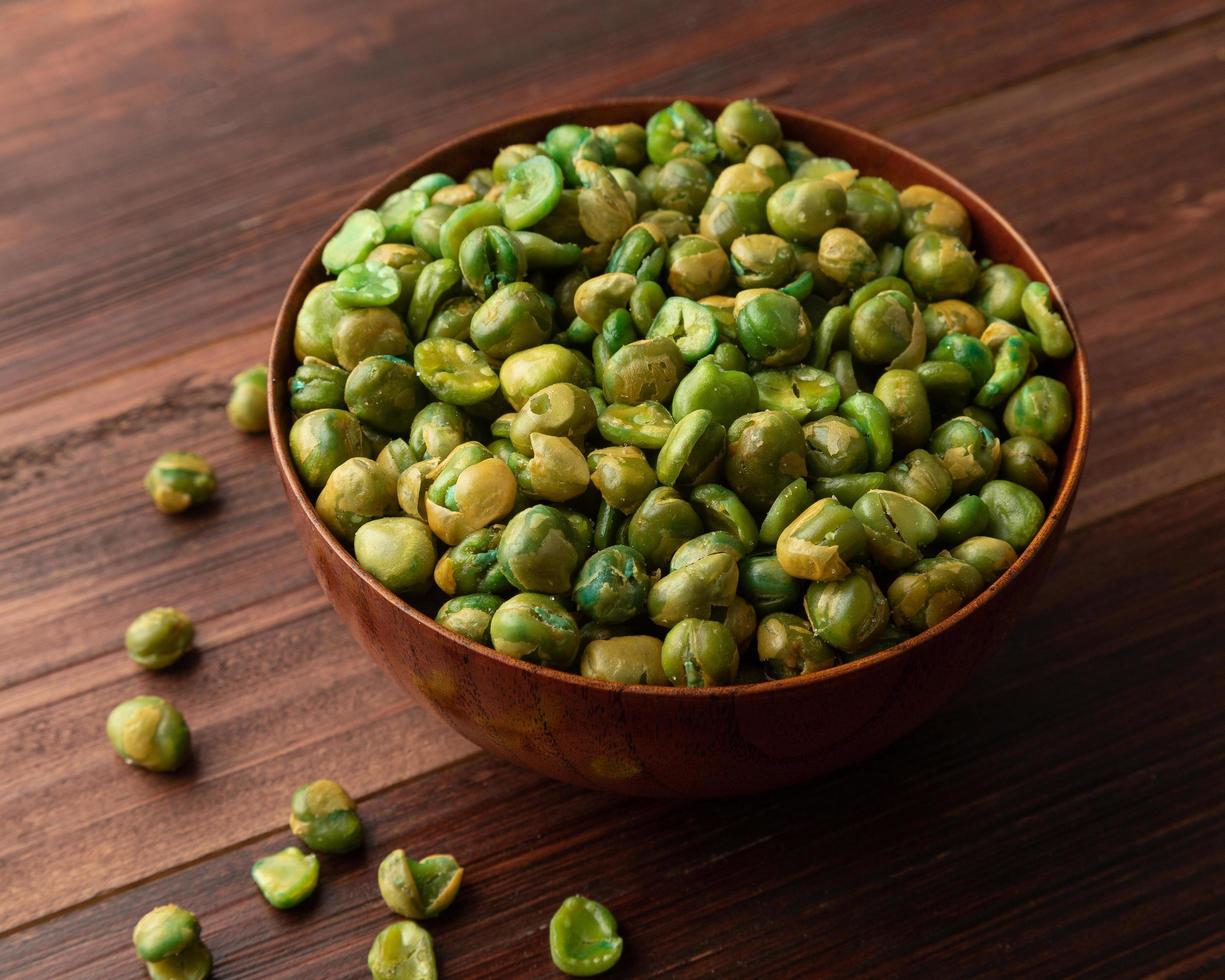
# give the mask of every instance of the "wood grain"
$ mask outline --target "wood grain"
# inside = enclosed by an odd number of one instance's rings
[[[1208,483],[1070,535],[1035,620],[984,671],[961,702],[873,761],[797,790],[745,800],[694,804],[649,802],[575,791],[480,756],[387,790],[360,805],[371,838],[363,855],[327,860],[318,898],[298,913],[278,913],[265,905],[247,878],[251,861],[291,840],[283,828],[224,854],[7,938],[4,949],[15,977],[125,975],[132,962],[126,932],[147,906],[189,895],[219,962],[218,978],[363,977],[365,951],[374,934],[392,919],[376,892],[374,868],[387,850],[453,851],[467,867],[460,901],[431,928],[445,975],[461,977],[550,977],[545,926],[559,900],[576,890],[601,899],[616,912],[628,944],[622,975],[684,977],[862,975],[1121,975],[1179,967],[1206,974],[1225,963],[1225,894],[1211,886],[1225,871],[1219,836],[1225,822],[1225,675],[1220,668],[1217,619],[1225,569],[1210,560],[1225,528],[1218,490]],[[1177,504],[1180,521],[1155,520],[1155,512]],[[1156,587],[1136,591],[1135,566]]]
[[[174,896],[197,909],[221,962],[217,976],[359,976],[369,938],[382,922],[370,870],[389,846],[466,848],[472,874],[460,906],[435,931],[448,975],[545,975],[542,929],[556,901],[578,887],[608,898],[631,940],[625,974],[790,976],[803,971],[888,973],[1219,973],[1222,852],[1218,555],[1225,433],[1215,311],[1221,304],[1224,21],[1219,3],[949,4],[532,4],[550,32],[498,5],[356,4],[341,22],[326,3],[206,4],[60,1],[4,5],[0,65],[21,82],[0,88],[0,339],[0,720],[6,792],[0,805],[0,934],[0,976],[136,976],[126,935],[144,907]],[[1042,625],[1022,634],[961,704],[883,757],[797,793],[698,810],[575,794],[487,760],[393,692],[325,607],[291,533],[263,442],[229,433],[218,413],[229,374],[264,357],[269,323],[297,258],[359,189],[437,140],[564,93],[570,99],[640,92],[752,93],[870,127],[943,165],[984,194],[1036,244],[1075,306],[1087,340],[1098,404],[1093,452],[1057,580],[1044,592]],[[282,843],[286,787],[327,771],[361,795],[374,837],[367,856],[333,867],[305,926],[262,906],[245,877],[251,858]],[[117,768],[99,733],[108,707],[148,682],[184,707],[201,751],[196,773],[163,781]],[[160,519],[137,489],[151,456],[176,444],[205,451],[222,474],[222,503],[184,522]],[[200,623],[201,654],[167,677],[145,678],[121,656],[122,627],[140,609],[181,603]],[[499,42],[454,54],[474,22],[494,27]]]

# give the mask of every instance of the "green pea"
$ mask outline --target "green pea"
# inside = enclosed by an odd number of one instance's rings
[[[795,479],[805,475],[806,469],[804,437],[799,423],[787,413],[773,410],[753,413],[739,417],[728,430],[728,442],[724,473],[726,483],[754,513],[764,513],[783,489]]]
[[[499,390],[499,379],[484,354],[457,340],[441,337],[425,338],[414,348],[413,359],[417,375],[428,390],[440,401],[461,406],[478,404],[492,397]]]
[[[311,896],[317,886],[319,874],[319,860],[314,854],[305,854],[296,847],[291,846],[277,853],[254,861],[251,873],[257,886],[269,904],[278,909],[290,909],[300,904]]]
[[[550,953],[555,967],[569,976],[594,976],[605,972],[615,966],[621,955],[623,943],[617,932],[617,921],[605,906],[579,895],[575,895],[565,900],[550,921],[549,934]]]
[[[766,212],[769,226],[778,235],[790,241],[808,245],[817,245],[824,233],[838,224],[845,214],[847,205],[845,190],[833,181],[819,179],[796,179],[783,184],[768,198]]]
[[[301,361],[314,357],[327,362],[334,362],[336,358],[333,339],[337,323],[346,312],[345,308],[338,304],[332,294],[335,282],[329,281],[314,286],[304,299],[295,321],[294,344],[295,356]]]
[[[889,415],[894,452],[905,453],[926,444],[931,434],[932,418],[926,390],[918,374],[911,370],[896,369],[887,371],[878,380],[873,393],[885,406]]]
[[[974,285],[973,298],[974,305],[983,313],[987,320],[1003,320],[1017,324],[1022,322],[1022,295],[1031,282],[1028,275],[1018,267],[1005,263],[995,263],[980,272]]]
[[[595,450],[588,455],[588,465],[591,472],[591,481],[600,492],[604,502],[621,513],[631,514],[657,483],[656,474],[640,448],[629,446],[615,446]]]
[[[985,485],[979,493],[991,516],[986,534],[1005,541],[1020,553],[1037,533],[1046,517],[1045,509],[1039,497],[1029,489],[1006,480],[993,480]]]
[[[782,287],[792,279],[796,272],[796,257],[793,247],[784,239],[772,234],[746,234],[734,239],[730,246],[730,261],[737,283],[742,289]]]
[[[440,402],[433,402],[423,407],[414,418],[410,429],[409,446],[418,457],[423,460],[444,458],[468,438],[468,422],[462,411],[456,406]]]
[[[497,555],[498,564],[506,578],[515,588],[525,591],[565,594],[571,591],[573,575],[583,559],[571,525],[561,511],[548,505],[536,505],[516,513],[508,523],[498,544]]]
[[[652,163],[660,166],[677,156],[688,155],[703,162],[712,162],[719,152],[714,124],[689,102],[680,99],[649,117],[645,128],[647,154]]]
[[[760,527],[758,538],[761,543],[774,545],[785,528],[790,524],[814,502],[814,498],[804,478],[799,478],[786,486],[775,499],[763,518]]]
[[[205,980],[211,973],[213,963],[211,954],[201,941],[191,944],[179,953],[169,956],[157,961],[146,963],[146,970],[151,980]]]
[[[844,401],[860,391],[860,386],[852,356],[849,351],[842,350],[834,352],[829,359],[827,366],[828,370],[839,383],[840,395]]]
[[[775,145],[769,145],[760,143],[750,148],[745,158],[745,163],[754,166],[762,171],[769,177],[772,187],[779,187],[790,178],[790,171],[784,158]]]
[[[128,627],[125,633],[125,645],[131,660],[148,670],[162,670],[176,663],[191,646],[194,638],[194,625],[188,616],[173,607],[158,607],[141,614]]]
[[[853,654],[872,644],[885,629],[889,618],[889,605],[868,568],[859,564],[852,568],[850,574],[837,581],[816,581],[809,586],[804,599],[807,615],[815,633],[824,641],[844,653]]]
[[[787,574],[774,553],[748,556],[739,562],[739,588],[758,613],[763,615],[794,607],[800,600],[803,590],[803,582]]]
[[[433,918],[451,906],[457,896],[463,876],[463,869],[450,854],[429,855],[418,861],[408,858],[403,849],[395,849],[380,862],[377,876],[380,893],[390,909],[397,914],[410,919]]]
[[[828,278],[839,284],[856,289],[879,276],[879,263],[873,249],[864,239],[849,228],[837,227],[827,230],[821,237],[818,250],[818,263],[821,270]]]
[[[326,243],[322,252],[322,263],[329,273],[335,275],[350,266],[364,261],[371,251],[385,240],[386,234],[383,224],[377,212],[366,209],[356,211],[347,218],[339,231]]]
[[[672,626],[664,640],[661,657],[664,670],[674,687],[714,687],[734,683],[739,664],[739,652],[734,638],[727,626],[722,623],[698,618],[686,618]]]
[[[160,511],[167,514],[179,513],[193,506],[208,502],[215,494],[217,483],[212,467],[202,456],[188,452],[167,452],[158,456],[145,475],[144,486],[154,505]]]
[[[867,493],[856,501],[852,510],[866,531],[868,549],[876,563],[891,571],[899,571],[908,567],[923,557],[923,550],[936,539],[939,528],[938,519],[931,510],[915,499],[893,491],[875,490]]]
[[[643,449],[661,449],[674,425],[673,417],[664,406],[655,401],[645,401],[638,404],[627,404],[611,403],[597,418],[597,428],[604,439],[616,445],[633,446]]]
[[[1030,436],[1016,436],[1004,442],[1001,448],[1001,461],[1000,474],[1005,479],[1025,487],[1040,495],[1046,494],[1051,487],[1053,476],[1058,466],[1058,457],[1052,448],[1040,439]]]
[[[742,371],[726,369],[713,359],[702,359],[680,381],[673,396],[672,405],[673,416],[678,419],[698,410],[708,410],[716,422],[726,427],[742,416],[757,411],[759,403],[758,389],[752,377]]]
[[[831,415],[808,423],[802,428],[807,449],[806,454],[807,472],[813,479],[859,472],[867,469],[869,458],[868,444],[864,436],[856,426],[841,417]]]
[[[1009,398],[1004,411],[1004,425],[1011,436],[1027,436],[1039,439],[1051,446],[1057,446],[1063,441],[1072,426],[1073,410],[1070,395],[1065,385],[1055,379],[1039,375],[1027,379]]]
[[[412,243],[436,259],[444,258],[441,245],[441,231],[444,224],[457,209],[454,205],[435,202],[415,216],[412,227]]]
[[[636,330],[641,337],[645,337],[667,298],[660,284],[653,281],[639,281],[631,292],[628,308]]]
[[[1031,354],[1028,346],[1020,335],[1006,336],[995,353],[993,373],[975,397],[975,404],[983,408],[993,409],[1004,403],[1008,397],[1021,383],[1028,372]]]
[[[836,379],[829,373],[806,364],[799,364],[784,368],[756,372],[752,377],[758,392],[758,403],[763,410],[782,410],[801,423],[821,417],[836,409],[841,400],[841,391]]]
[[[298,786],[291,797],[290,831],[314,851],[330,854],[350,853],[360,847],[364,836],[363,828],[353,800],[339,784],[331,780],[322,779]]]
[[[498,202],[506,226],[513,230],[526,229],[539,222],[555,208],[561,197],[564,181],[562,170],[552,158],[542,155],[536,155],[523,160],[511,168],[505,176],[506,186]]]
[[[893,459],[892,420],[888,409],[882,401],[874,395],[860,391],[847,398],[838,409],[838,414],[853,424],[866,439],[869,452],[869,465],[872,470],[885,470]]]
[[[410,188],[392,193],[379,207],[378,215],[385,230],[385,240],[394,243],[409,243],[412,239],[412,225],[417,216],[429,206],[430,198],[428,193],[421,189]]]
[[[661,233],[653,226],[640,223],[630,227],[612,249],[603,272],[633,275],[637,281],[653,281],[658,274],[656,266],[663,258],[664,241]],[[705,242],[709,246],[714,243]]]
[[[837,652],[814,633],[807,622],[798,616],[786,613],[773,613],[762,619],[756,630],[757,652],[769,679],[780,679],[818,672],[834,666],[839,662]]]
[[[609,505],[606,501],[602,500],[598,508],[594,529],[593,545],[597,550],[612,546],[622,539],[622,533],[626,523],[626,514]],[[652,480],[654,475],[652,469]]]
[[[677,549],[687,541],[702,533],[703,527],[699,516],[691,504],[670,487],[663,486],[652,490],[635,512],[626,527],[626,543],[643,555],[650,570],[666,568]]]
[[[340,273],[332,291],[333,299],[343,307],[371,307],[392,305],[400,298],[401,282],[395,270],[380,262],[367,262],[349,266]]]
[[[564,437],[579,445],[596,422],[596,409],[591,397],[586,390],[567,382],[560,382],[548,386],[533,394],[516,414],[510,428],[509,436],[517,451],[530,452],[531,434],[538,432]]]
[[[200,940],[200,928],[196,915],[174,904],[168,904],[156,907],[144,915],[135,926],[132,937],[138,956],[146,962],[156,962],[181,953]]]
[[[368,955],[367,964],[373,980],[437,980],[438,976],[432,942],[428,932],[413,921],[400,921],[386,927],[376,936]]]
[[[896,368],[915,367],[923,358],[926,348],[926,338],[921,317],[909,296],[899,291],[885,290],[862,303],[853,313],[849,333],[849,349],[856,359],[866,364],[885,365]]]
[[[848,301],[849,311],[853,314],[869,300],[883,293],[890,292],[899,293],[910,301],[912,308],[914,303],[914,295],[909,283],[905,280],[894,276],[880,276],[868,282],[854,291]]]
[[[418,178],[409,185],[411,190],[421,190],[431,196],[441,189],[455,184],[455,179],[445,173],[433,172]]]
[[[820,319],[813,344],[806,362],[819,369],[826,368],[832,352],[845,348],[849,338],[850,327],[853,321],[852,314],[848,306],[838,305],[829,308]]]
[[[524,591],[512,596],[500,605],[491,620],[490,631],[493,646],[500,653],[511,658],[562,669],[568,668],[574,661],[578,653],[579,637],[578,627],[573,617],[561,602],[551,595]]]
[[[962,542],[952,549],[951,553],[954,558],[969,564],[978,570],[984,581],[984,587],[990,585],[1006,571],[1017,559],[1017,552],[1008,542],[988,536],[973,536]]]
[[[901,207],[898,192],[888,181],[878,177],[858,177],[846,191],[846,225],[870,243],[879,244],[892,236],[901,223]]]
[[[574,603],[579,610],[596,622],[612,624],[625,623],[646,610],[647,596],[651,583],[644,559],[632,547],[617,545],[598,551],[587,560],[579,571],[573,594]]]
[[[182,715],[170,702],[156,696],[145,695],[132,698],[117,705],[109,714],[106,725],[107,736],[116,752],[126,763],[157,772],[169,772],[177,769],[185,762],[190,750],[190,733]]]
[[[784,571],[794,577],[814,581],[830,581],[843,578],[850,573],[849,563],[866,551],[867,537],[864,526],[852,511],[832,498],[822,498],[811,505],[783,529],[776,543],[776,553]]]
[[[684,565],[660,578],[650,589],[647,599],[646,610],[652,622],[663,627],[672,627],[686,618],[711,619],[716,609],[728,607],[735,595],[738,582],[737,555],[713,553]]]
[[[336,359],[345,370],[352,370],[359,362],[367,357],[383,354],[402,357],[408,353],[410,346],[403,324],[398,315],[390,309],[375,307],[351,310],[337,322],[333,338]]]
[[[664,338],[674,341],[685,363],[692,364],[713,351],[719,338],[715,317],[709,309],[695,301],[678,296],[673,296],[664,302],[648,331],[647,339]]]
[[[557,382],[568,382],[581,386],[590,383],[589,368],[578,353],[557,344],[544,344],[539,346],[516,352],[504,360],[499,370],[499,379],[502,390],[508,402],[516,410],[522,407],[533,394]]]
[[[579,222],[585,234],[594,242],[611,244],[621,238],[635,221],[635,207],[607,168],[593,160],[579,159],[575,163],[576,179],[581,186],[578,194]]]
[[[462,274],[458,263],[451,259],[438,259],[424,267],[418,277],[408,309],[408,323],[413,339],[419,341],[426,336],[429,324],[438,306],[458,288],[462,280]]]
[[[933,231],[923,231],[911,238],[905,248],[903,263],[905,275],[918,295],[927,300],[938,300],[956,297],[968,293],[976,281],[979,270],[972,253],[959,238]]]
[[[972,537],[980,535],[986,530],[990,520],[989,512],[980,497],[972,494],[962,496],[940,515],[938,537],[940,542],[948,547],[956,546]]]
[[[776,145],[782,140],[781,126],[777,118],[768,107],[752,99],[741,99],[728,103],[715,122],[714,131],[717,145],[727,159],[736,162],[744,160],[751,148],[759,144]]]
[[[623,123],[619,124],[596,126],[593,133],[612,149],[615,162],[626,168],[640,168],[646,160],[646,135],[644,127],[636,123]]]
[[[813,482],[814,495],[818,497],[832,496],[845,506],[851,506],[863,495],[872,490],[883,489],[888,486],[887,474],[880,472],[866,472],[816,478]]]
[[[704,482],[712,476],[723,457],[726,445],[726,431],[723,426],[714,421],[711,412],[700,410],[686,415],[673,428],[657,456],[656,473],[660,483],[669,486],[691,486]]]
[[[923,185],[912,185],[901,191],[899,197],[902,212],[901,233],[909,239],[926,232],[936,232],[957,237],[966,245],[970,244],[971,230],[969,215],[963,205],[951,196],[935,188]]]
[[[669,571],[675,571],[711,554],[726,554],[738,561],[748,552],[744,544],[736,534],[725,530],[715,530],[701,534],[682,545],[673,555],[669,565]]]
[[[841,186],[846,189],[855,178],[855,172],[849,162],[840,158],[829,156],[816,156],[803,161],[795,170],[795,179],[814,179],[825,178],[832,179]]]
[[[747,161],[726,168],[717,177],[700,214],[699,227],[701,235],[716,243],[724,250],[730,248],[734,241],[742,236],[762,233],[769,230],[766,214],[766,201],[775,187],[769,175]]]
[[[663,336],[634,342],[626,345],[612,355],[605,367],[602,386],[606,399],[611,403],[637,404],[647,401],[659,402],[669,399],[675,391],[685,364],[684,357],[676,343],[669,338]]]
[[[476,347],[491,358],[502,360],[517,352],[539,345],[547,340],[552,330],[552,312],[543,294],[528,282],[514,282],[499,289],[482,304],[474,314],[470,326],[471,338]]]
[[[957,487],[957,483],[940,459],[927,450],[917,449],[909,453],[902,459],[890,466],[885,475],[888,488],[913,498],[935,511],[944,504]]]
[[[584,647],[580,662],[580,672],[582,676],[624,685],[668,686],[669,681],[662,667],[662,641],[656,637],[647,635],[629,635],[593,640]]]
[[[946,334],[931,353],[931,360],[939,362],[948,361],[960,364],[969,371],[977,388],[985,384],[994,370],[994,358],[985,344],[977,338],[966,334]]]
[[[235,375],[231,380],[232,390],[226,406],[226,414],[231,425],[240,432],[259,433],[268,431],[267,370],[264,365],[257,365]]]
[[[428,589],[433,577],[436,555],[432,537],[425,524],[413,517],[383,517],[361,524],[354,535],[354,550],[359,565],[392,591],[404,595],[418,594]]]
[[[567,269],[579,262],[583,251],[579,245],[566,241],[557,241],[542,232],[547,226],[543,223],[537,226],[537,231],[516,231],[515,236],[524,249],[529,271],[534,272],[540,270]]]
[[[960,364],[952,361],[925,361],[916,367],[915,371],[923,385],[930,404],[937,412],[956,413],[969,402],[976,389],[970,372]]]
[[[491,646],[490,625],[493,614],[504,600],[501,596],[483,593],[456,596],[442,604],[435,617],[436,622],[444,628],[478,643]]]
[[[416,370],[400,358],[389,355],[375,355],[364,359],[357,364],[346,380],[344,395],[348,410],[362,422],[389,434],[406,435],[410,431],[412,420],[424,400]]]
[[[740,345],[748,355],[768,367],[776,367],[799,363],[808,354],[812,341],[812,329],[800,303],[789,295],[772,289],[742,290],[736,297],[735,314],[737,333]]]
[[[397,507],[396,487],[385,471],[379,468],[372,459],[361,457],[354,457],[341,463],[333,470],[316,500],[315,511],[333,533],[347,543],[352,543],[356,532],[362,524],[392,514]]]
[[[471,593],[508,593],[512,588],[497,562],[497,551],[504,528],[498,524],[473,530],[443,554],[434,569],[434,581],[447,595],[463,595]]]
[[[294,422],[289,435],[290,453],[299,476],[310,489],[317,492],[323,488],[334,470],[347,459],[366,455],[365,439],[358,419],[348,412],[336,409],[319,409],[302,416]]]
[[[920,632],[936,625],[950,616],[978,594],[983,589],[983,577],[974,566],[946,554],[917,562],[912,568],[894,580],[888,591],[888,598],[894,620],[899,626]]]
[[[1045,283],[1031,282],[1024,289],[1021,299],[1021,307],[1025,320],[1038,336],[1042,351],[1047,357],[1062,358],[1071,354],[1074,348],[1072,336],[1060,314],[1052,308],[1050,298],[1050,289]]]
[[[678,211],[690,218],[698,217],[712,188],[713,180],[709,170],[701,161],[688,157],[675,157],[661,165],[659,172],[651,188],[652,201],[657,208]]]
[[[739,542],[742,555],[753,550],[758,540],[758,526],[749,510],[735,493],[725,487],[711,483],[704,483],[691,492],[690,501],[708,531],[720,531],[731,535]]]
[[[780,287],[780,291],[802,302],[811,295],[814,284],[814,278],[810,271],[805,270],[789,283]]]

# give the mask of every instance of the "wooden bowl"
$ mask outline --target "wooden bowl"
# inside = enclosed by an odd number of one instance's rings
[[[1085,460],[1090,416],[1089,388],[1083,346],[1056,370],[1075,400],[1075,424],[1063,452],[1062,476],[1048,518],[1017,562],[983,594],[932,630],[872,656],[807,677],[713,690],[623,687],[517,661],[437,627],[431,617],[390,592],[364,571],[320,521],[293,468],[286,441],[291,420],[285,387],[296,366],[292,343],[296,315],[308,290],[324,278],[319,253],[340,220],[319,241],[298,269],[279,313],[269,357],[271,432],[276,460],[296,529],[325,593],[358,640],[396,681],[474,743],[506,759],[579,786],[634,795],[695,797],[753,793],[806,780],[870,756],[919,724],[952,698],[979,665],[1002,642],[1045,576],[1068,518]],[[885,177],[900,188],[918,182],[945,190],[964,203],[973,218],[976,250],[1051,284],[1052,296],[1075,335],[1071,312],[1036,253],[994,209],[951,176],[904,150],[845,124],[775,107],[788,138],[804,141],[820,154],[845,158],[866,173]],[[503,145],[539,140],[550,127],[566,121],[595,125],[632,120],[643,122],[671,99],[631,98],[558,108],[515,118],[450,141],[411,162],[354,202],[353,208],[376,207],[388,194],[433,170],[460,175],[489,162]],[[697,97],[691,101],[714,119],[724,103]]]

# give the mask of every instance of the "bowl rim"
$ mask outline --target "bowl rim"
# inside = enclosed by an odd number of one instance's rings
[[[384,600],[396,607],[420,628],[439,634],[473,655],[489,659],[507,669],[523,671],[546,683],[559,683],[623,698],[732,699],[766,697],[786,691],[836,682],[854,672],[868,671],[903,657],[987,607],[995,596],[1009,587],[1051,541],[1069,513],[1085,466],[1091,417],[1091,393],[1084,343],[1070,306],[1033,246],[1009,221],[975,191],[937,165],[873,133],[833,119],[765,102],[787,129],[788,123],[813,124],[869,144],[883,155],[900,159],[911,167],[934,173],[959,200],[988,215],[1013,237],[1021,253],[1047,283],[1075,341],[1075,350],[1066,370],[1078,379],[1074,422],[1068,436],[1058,490],[1037,533],[1014,562],[994,583],[942,622],[891,647],[819,672],[776,680],[703,688],[618,684],[511,658],[447,629],[366,572],[319,518],[294,468],[288,449],[289,412],[284,394],[287,378],[277,376],[278,353],[292,347],[298,306],[318,268],[323,247],[354,210],[372,207],[428,170],[433,159],[513,127],[556,125],[558,117],[580,119],[595,110],[622,110],[635,120],[683,98],[713,117],[732,100],[708,96],[646,95],[560,104],[498,120],[455,136],[420,154],[367,189],[336,218],[303,259],[288,286],[277,315],[269,351],[268,401],[273,454],[290,507],[298,507],[326,548]]]

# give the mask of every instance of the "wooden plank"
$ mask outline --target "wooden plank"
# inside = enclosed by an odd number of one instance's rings
[[[1083,56],[1186,24],[1221,9],[1213,0],[1117,0],[1076,6],[987,4],[966,0],[933,10],[888,2],[813,4],[782,0],[747,5],[635,2],[599,7],[541,2],[532,16],[507,17],[503,5],[350,5],[342,28],[326,4],[188,4],[102,5],[89,0],[63,0],[55,5],[19,4],[7,8],[0,63],[21,64],[22,84],[0,92],[5,131],[0,137],[0,263],[20,273],[0,281],[7,336],[0,372],[0,405],[20,405],[46,396],[46,372],[72,386],[233,332],[256,316],[271,317],[298,258],[359,188],[438,141],[533,104],[645,91],[756,92],[869,125],[1011,83]],[[465,57],[420,35],[427,12],[434,38],[467,38],[474,23],[497,25],[497,43],[464,45]]]
[[[159,232],[183,242],[177,255],[143,254],[135,293],[97,294],[89,283],[116,284],[93,265],[75,299],[95,309],[66,332],[38,319],[20,321],[48,328],[28,348],[36,357],[0,398],[17,400],[0,439],[0,499],[6,511],[0,567],[0,681],[1,755],[12,779],[0,816],[18,829],[1,851],[3,929],[159,874],[280,825],[285,784],[333,771],[363,796],[463,756],[470,748],[402,700],[361,656],[319,599],[282,513],[280,490],[264,462],[264,444],[229,433],[218,415],[228,375],[261,355],[267,336],[258,311],[325,217],[345,200],[373,152],[364,133],[318,134],[311,149],[343,184],[308,166],[301,173],[326,194],[272,181],[252,199],[252,215],[280,215],[227,251],[238,210],[193,217]],[[1067,242],[1051,256],[1087,324],[1100,412],[1093,460],[1104,445],[1108,464],[1092,471],[1076,520],[1100,518],[1154,496],[1164,468],[1186,482],[1219,471],[1219,430],[1202,423],[1189,451],[1168,435],[1209,420],[1220,361],[1194,353],[1212,327],[1197,306],[1219,301],[1219,284],[1208,272],[1222,200],[1210,191],[1221,112],[1218,21],[1209,32],[1186,33],[1062,73],[1045,83],[989,97],[990,112],[962,104],[888,133],[945,162],[980,188],[1004,207],[1039,242]],[[172,694],[188,715],[202,750],[201,789],[120,770],[99,735],[106,709],[147,681]],[[179,522],[152,512],[137,488],[146,464],[159,450],[184,442],[211,455],[223,476],[222,506]],[[199,618],[203,653],[188,670],[150,680],[130,666],[120,652],[121,629],[136,611],[163,602],[181,603]],[[150,191],[147,172],[124,160],[113,254],[146,247],[151,226],[203,191],[196,185]],[[1137,260],[1134,206],[1154,195],[1167,206],[1145,217],[1146,241],[1173,258],[1154,269]],[[1048,153],[1037,129],[1053,101],[1073,122]],[[1150,163],[1152,145],[1179,162],[1186,189],[1172,193]],[[398,152],[442,131],[426,128],[375,134],[382,152]],[[117,17],[110,58],[138,54],[144,42]],[[111,81],[136,104],[149,90],[122,73],[147,71],[135,59]],[[1092,151],[1136,118],[1119,155],[1092,161]],[[58,383],[89,376],[85,387],[49,397],[38,370],[53,370]],[[249,159],[205,191],[225,194],[254,171]],[[101,248],[101,221],[62,246]],[[0,290],[21,283],[25,303],[41,282],[14,276],[0,282]],[[481,98],[472,104],[489,119],[504,113],[504,103]],[[190,176],[189,160],[177,158],[157,179]],[[1178,344],[1149,342],[1157,318]],[[48,835],[37,821],[51,812],[64,826]],[[149,33],[182,27],[167,13]],[[1004,155],[984,155],[967,170],[986,144],[1006,147]],[[1136,346],[1145,350],[1146,375],[1136,378]],[[480,763],[473,780],[507,771]],[[60,235],[69,215],[51,202]],[[63,54],[41,53],[62,70]],[[102,587],[82,588],[83,571]],[[380,155],[370,173],[393,165]],[[1048,181],[1031,194],[1033,173]],[[281,161],[297,175],[298,159]]]
[[[361,804],[371,841],[362,855],[326,862],[318,898],[298,913],[277,913],[263,904],[247,877],[251,860],[290,841],[283,828],[229,852],[6,937],[0,953],[6,977],[122,976],[134,966],[127,934],[138,915],[156,903],[177,899],[193,907],[226,978],[363,977],[367,943],[391,919],[373,881],[380,856],[397,845],[416,853],[451,849],[468,868],[456,907],[430,926],[446,976],[549,978],[546,921],[560,899],[577,890],[607,902],[618,916],[627,941],[626,976],[967,975],[1130,974],[1220,968],[1225,951],[1219,930],[1225,894],[1211,886],[1224,873],[1225,679],[1219,664],[1217,608],[1225,571],[1213,558],[1225,524],[1216,486],[1207,483],[1070,535],[1033,620],[982,673],[959,703],[893,748],[861,766],[795,790],[749,799],[695,804],[632,800],[579,792],[502,765],[484,755],[385,791]],[[1138,589],[1133,569],[1146,569]]]

